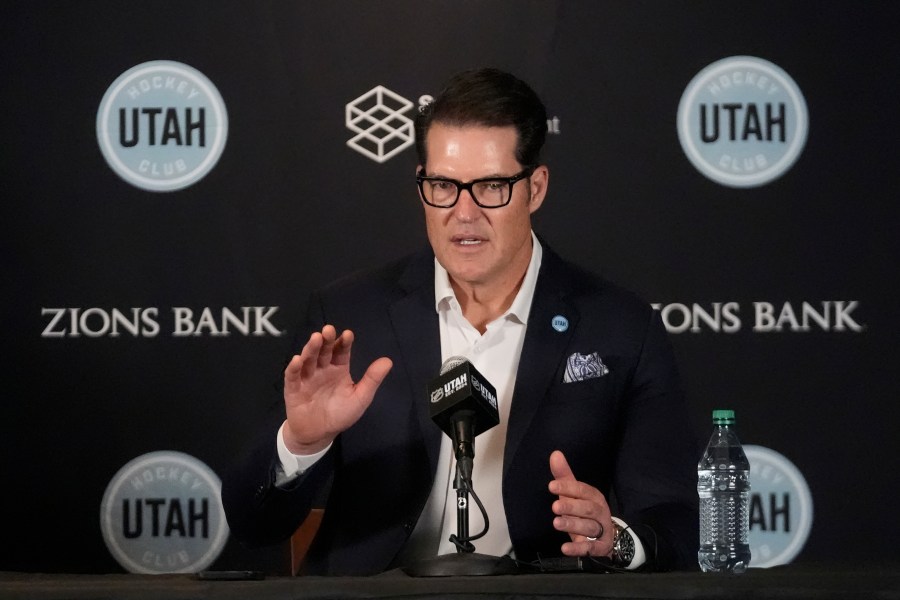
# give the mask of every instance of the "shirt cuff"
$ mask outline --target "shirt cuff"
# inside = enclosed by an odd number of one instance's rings
[[[330,444],[324,449],[311,455],[301,455],[293,454],[287,447],[283,438],[283,434],[284,422],[279,429],[276,436],[276,446],[278,455],[280,462],[280,468],[276,470],[276,475],[275,486],[283,486],[302,474],[310,468],[328,452],[332,444]]]
[[[634,534],[627,524],[622,520],[616,517],[612,517],[612,520],[618,524],[623,529],[623,533],[629,535],[632,539],[634,543],[634,555],[630,563],[621,567],[627,570],[633,570],[643,565],[646,561],[646,553],[640,538]]]

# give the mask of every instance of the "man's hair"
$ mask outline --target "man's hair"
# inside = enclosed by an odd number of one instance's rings
[[[516,160],[524,166],[539,165],[540,152],[545,140],[547,128],[546,110],[541,100],[528,84],[509,73],[492,68],[463,71],[452,77],[434,100],[420,109],[415,120],[416,147],[419,163],[424,166],[427,160],[426,139],[431,125],[436,122],[450,126],[458,127],[471,125],[493,127],[514,126],[517,132]]]

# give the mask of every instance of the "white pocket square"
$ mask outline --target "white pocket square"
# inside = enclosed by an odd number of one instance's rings
[[[609,373],[609,369],[602,361],[597,352],[586,355],[575,353],[568,357],[566,368],[564,375],[564,382],[569,383],[602,377]]]

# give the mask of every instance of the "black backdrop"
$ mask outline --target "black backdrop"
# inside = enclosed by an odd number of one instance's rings
[[[345,105],[379,84],[415,103],[458,69],[492,64],[516,72],[539,90],[560,130],[548,138],[551,191],[534,227],[554,249],[660,304],[738,303],[741,328],[731,334],[706,327],[672,335],[699,432],[708,431],[711,408],[734,407],[743,441],[777,449],[802,470],[815,500],[815,523],[800,560],[841,559],[862,549],[897,559],[896,474],[898,400],[897,300],[897,108],[900,10],[895,2],[630,2],[596,1],[160,2],[7,2],[0,20],[2,75],[3,300],[2,535],[0,570],[103,572],[120,570],[102,541],[97,517],[103,490],[120,467],[139,454],[162,449],[187,452],[222,473],[267,405],[309,290],[339,275],[382,263],[426,242],[412,177],[416,161],[410,148],[379,164],[346,146]],[[679,145],[675,117],[681,95],[697,72],[720,58],[753,55],[777,64],[796,81],[806,100],[810,121],[807,145],[795,165],[772,183],[744,190],[716,184],[694,169]],[[101,99],[114,80],[131,67],[153,59],[185,62],[213,81],[230,115],[227,144],[214,170],[190,187],[167,193],[147,192],[121,180],[104,161],[94,128]],[[157,336],[43,337],[49,321],[42,308],[157,308],[160,331]],[[284,335],[172,336],[172,307],[237,311],[244,306],[278,308],[270,320]],[[807,331],[753,331],[754,302],[799,306],[857,302],[850,315],[860,330],[813,326]],[[279,553],[247,553],[231,541],[216,567],[274,566]]]

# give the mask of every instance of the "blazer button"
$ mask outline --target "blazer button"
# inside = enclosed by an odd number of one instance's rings
[[[403,526],[406,531],[410,531],[414,528],[415,524],[412,520],[408,520],[403,523]]]

